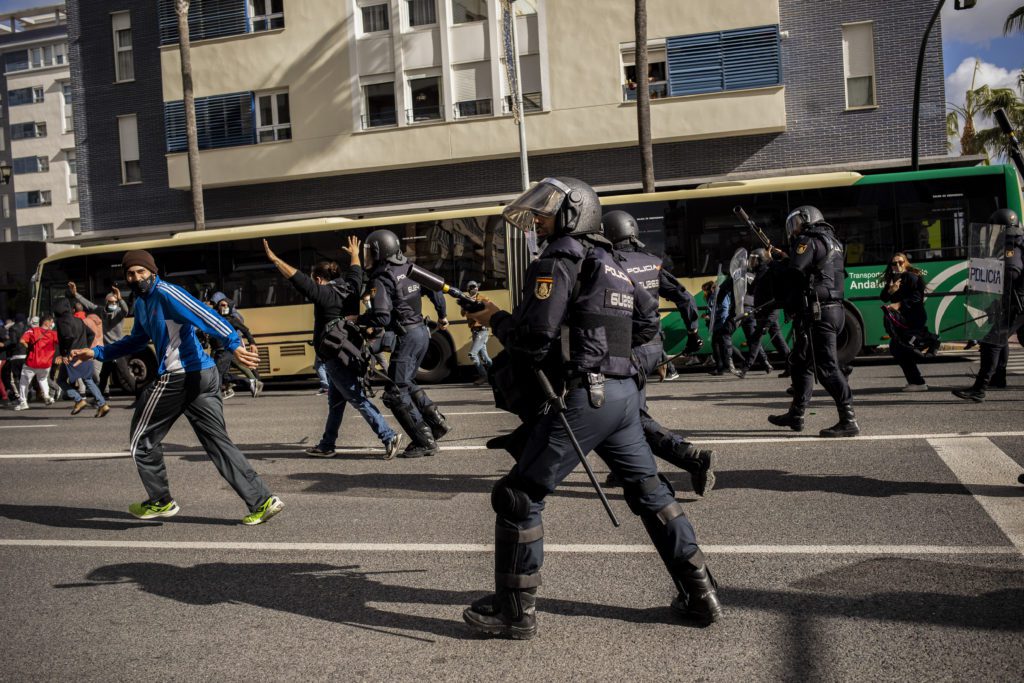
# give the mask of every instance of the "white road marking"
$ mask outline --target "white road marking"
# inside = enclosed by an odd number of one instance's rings
[[[19,429],[42,428],[46,428],[58,426],[55,424],[33,424],[31,425],[10,425],[0,426],[0,429]]]
[[[397,543],[340,543],[173,541],[83,540],[61,539],[0,539],[0,547],[45,547],[204,550],[281,551],[290,552],[407,552],[430,553],[466,553],[493,552],[493,544]],[[803,555],[1017,555],[1019,550],[1011,546],[866,545],[702,545],[702,550],[708,554]],[[545,552],[591,554],[652,554],[657,551],[651,545],[575,544],[545,544]]]
[[[1007,455],[987,438],[968,437],[957,439],[928,441],[936,452],[957,478],[968,490],[1005,535],[1020,551],[1024,553],[1024,495],[992,495],[990,491],[1009,488],[1019,488],[1018,478],[1023,470],[1019,464]]]
[[[793,444],[821,442],[841,443],[863,441],[871,442],[878,441],[939,440],[971,438],[1014,437],[1024,436],[1024,431],[944,433],[930,434],[898,434],[868,435],[839,439],[809,436],[753,437],[713,439],[694,439],[692,443],[701,444]],[[32,453],[0,454],[0,459],[96,459],[130,457],[128,452],[112,452]],[[288,449],[248,450],[247,455],[291,455],[302,454],[303,447],[298,446]],[[384,452],[381,447],[341,447],[337,449],[338,455],[353,454],[380,454]],[[440,445],[441,451],[478,451],[487,450],[484,443],[459,445]],[[165,451],[166,456],[183,456],[203,454],[202,449],[190,449]]]

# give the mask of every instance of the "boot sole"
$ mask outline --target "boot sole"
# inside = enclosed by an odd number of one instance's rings
[[[861,430],[838,433],[829,433],[825,430],[821,430],[819,433],[819,436],[825,438],[846,438],[858,436]]]
[[[804,425],[780,424],[773,422],[769,419],[768,422],[774,426],[788,428],[796,432],[802,432],[804,429]]]
[[[713,613],[693,612],[679,606],[674,603],[670,607],[676,615],[688,621],[696,623],[703,626],[708,626],[720,620],[723,615],[720,609]]]
[[[528,640],[534,638],[537,634],[537,628],[536,624],[528,628],[520,628],[510,625],[502,625],[498,626],[482,623],[476,619],[471,609],[467,608],[463,613],[464,621],[475,630],[483,634],[508,638],[516,640]]]

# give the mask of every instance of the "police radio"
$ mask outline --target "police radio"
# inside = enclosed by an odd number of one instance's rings
[[[443,278],[412,263],[407,277],[430,291],[446,293],[456,299],[462,308],[471,313],[480,311],[485,308],[484,303],[477,301],[459,289],[445,283]]]

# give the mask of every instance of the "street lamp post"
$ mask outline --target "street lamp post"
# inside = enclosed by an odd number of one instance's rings
[[[946,0],[940,0],[937,5],[927,26],[920,47],[916,70],[912,120],[912,152],[911,159],[913,171],[919,170],[919,132],[920,96],[924,59],[928,41],[933,27],[940,15]],[[975,6],[977,0],[955,0],[954,9],[959,10],[966,10]]]

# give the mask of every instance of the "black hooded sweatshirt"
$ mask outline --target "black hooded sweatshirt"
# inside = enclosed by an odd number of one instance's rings
[[[95,335],[82,320],[74,317],[72,303],[66,299],[59,299],[54,306],[55,319],[59,343],[59,354],[67,357],[72,349],[92,347]]]

